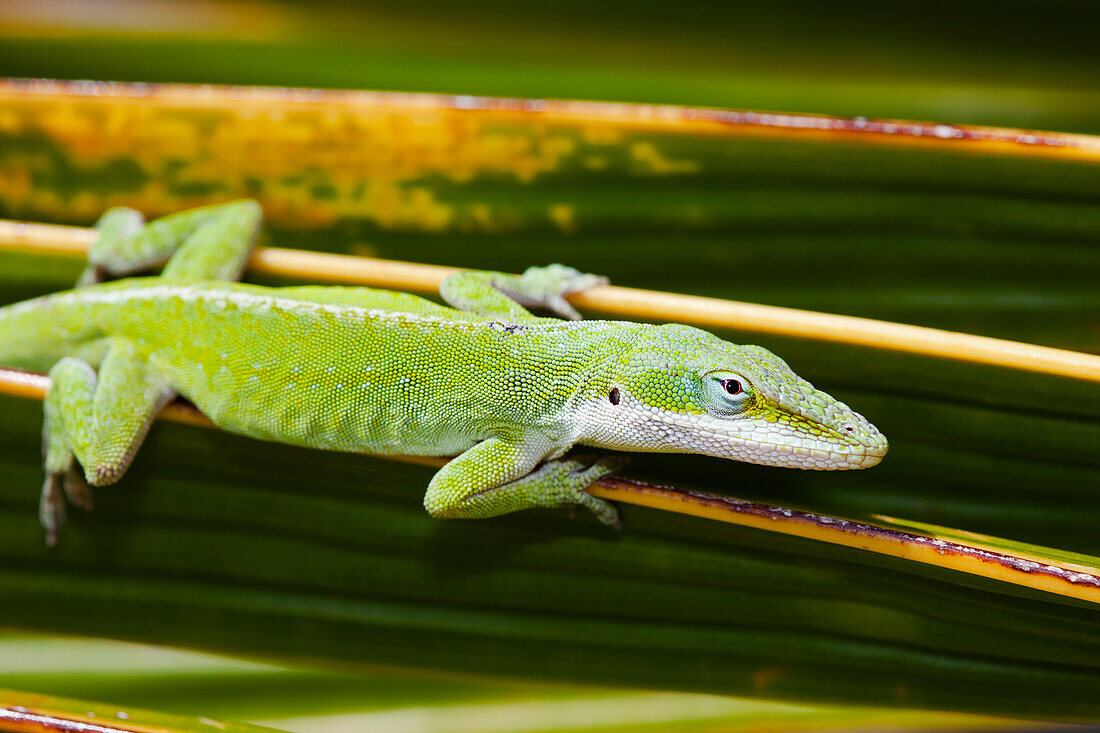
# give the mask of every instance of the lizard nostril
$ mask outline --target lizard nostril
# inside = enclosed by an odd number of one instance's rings
[[[613,388],[610,392],[608,398],[612,405],[618,405],[620,401],[620,396],[618,388]]]

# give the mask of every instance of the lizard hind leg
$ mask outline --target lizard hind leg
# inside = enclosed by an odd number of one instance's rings
[[[89,264],[77,286],[91,285],[113,277],[123,277],[165,265],[163,276],[173,279],[192,279],[235,280],[239,278],[262,222],[262,214],[258,203],[252,200],[241,200],[179,212],[145,223],[141,212],[126,208],[114,208],[107,211],[96,225],[100,237],[89,249]]]
[[[128,342],[118,341],[112,345],[97,374],[86,362],[68,356],[60,361],[50,371],[51,385],[44,404],[44,460],[46,476],[40,501],[40,520],[47,534],[47,545],[55,544],[64,518],[65,498],[84,509],[91,509],[91,495],[87,485],[100,486],[112,483],[125,473],[141,444],[156,413],[174,394],[163,378],[154,372]]]

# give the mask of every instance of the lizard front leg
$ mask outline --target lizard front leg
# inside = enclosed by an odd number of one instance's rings
[[[613,456],[604,457],[591,464],[578,460],[553,460],[537,465],[552,449],[549,440],[537,437],[526,437],[515,441],[493,438],[485,440],[451,461],[432,478],[424,500],[425,508],[435,518],[486,518],[534,507],[554,507],[575,504],[589,508],[604,524],[619,527],[618,513],[612,505],[587,493],[586,489],[599,478],[620,468],[624,460]]]
[[[440,293],[444,300],[454,308],[477,313],[509,323],[524,323],[536,320],[524,307],[545,307],[565,319],[578,320],[582,317],[565,299],[565,295],[589,289],[609,282],[606,277],[583,273],[573,268],[558,264],[542,267],[531,267],[520,276],[490,271],[464,271],[448,276],[440,286]]]
[[[86,509],[92,505],[87,483],[97,486],[110,484],[122,476],[131,463],[157,412],[174,394],[167,384],[126,341],[118,340],[112,344],[97,374],[86,362],[70,357],[62,359],[50,370],[51,386],[45,401],[44,452],[46,476],[40,504],[40,519],[47,534],[47,544],[54,545],[64,519],[64,500],[61,494],[61,486],[72,502]],[[84,476],[74,464],[74,459],[80,462]]]

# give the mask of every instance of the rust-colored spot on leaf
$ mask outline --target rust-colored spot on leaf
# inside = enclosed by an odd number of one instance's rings
[[[756,693],[763,693],[769,685],[785,676],[789,670],[783,666],[778,665],[759,670],[752,675],[754,689]]]

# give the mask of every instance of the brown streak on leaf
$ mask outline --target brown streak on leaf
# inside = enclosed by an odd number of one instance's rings
[[[978,544],[968,544],[866,523],[746,500],[605,476],[590,493],[604,498],[642,504],[659,508],[857,548],[1045,590],[1094,602],[1100,602],[1100,569],[1074,564],[1070,566],[1052,559],[1024,554],[1015,555]],[[646,495],[651,501],[632,501],[631,496]]]

